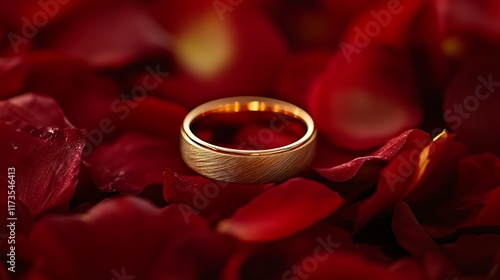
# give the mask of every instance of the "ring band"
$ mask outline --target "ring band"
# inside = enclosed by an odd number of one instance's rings
[[[187,114],[181,128],[181,139],[180,149],[183,160],[191,169],[204,176],[220,181],[236,183],[258,184],[279,182],[299,173],[309,166],[314,157],[316,145],[316,130],[312,118],[302,109],[292,104],[275,99],[262,97],[243,96],[219,99],[200,105]],[[195,135],[191,129],[191,125],[196,121],[210,114],[243,112],[241,111],[252,111],[280,113],[298,120],[306,125],[306,133],[296,141],[290,144],[276,148],[261,150],[244,150],[222,147],[206,142]]]

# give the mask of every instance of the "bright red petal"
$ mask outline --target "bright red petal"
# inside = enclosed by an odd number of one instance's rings
[[[248,204],[240,208],[231,218],[221,221],[218,226],[219,231],[231,234],[242,240],[249,241],[267,241],[274,240],[286,237],[298,232],[320,221],[333,213],[343,205],[344,201],[337,193],[332,191],[322,184],[312,181],[300,178],[296,178],[287,181],[270,189],[253,200]]]

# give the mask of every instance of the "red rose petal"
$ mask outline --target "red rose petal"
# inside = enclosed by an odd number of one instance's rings
[[[354,160],[358,156],[367,154],[365,151],[359,152],[350,151],[338,148],[333,146],[325,139],[321,135],[317,135],[317,150],[315,159],[313,161],[312,166],[316,171],[321,170],[326,170],[334,166],[341,165],[348,162]]]
[[[220,266],[234,249],[235,241],[227,236],[220,235],[210,230],[206,221],[194,215],[187,224],[180,209],[175,205],[160,209],[141,199],[129,197],[104,202],[92,208],[88,214],[65,217],[49,217],[37,224],[31,233],[31,240],[34,247],[35,259],[31,272],[32,280],[42,276],[51,279],[110,279],[124,274],[141,279],[161,279],[167,275],[176,279],[198,279],[203,277],[214,278],[219,272]],[[88,260],[92,258],[98,253],[100,261],[89,267]]]
[[[0,144],[1,153],[9,160],[3,160],[0,166],[4,171],[9,167],[16,167],[16,175],[19,179],[16,186],[18,197],[27,207],[34,218],[48,211],[68,211],[69,202],[76,186],[81,153],[84,145],[83,135],[79,131],[71,129],[54,130],[48,138],[41,139],[23,132],[3,123],[0,123],[1,134],[8,136]]]
[[[442,88],[448,73],[448,62],[445,57],[442,48],[442,37],[439,20],[436,9],[436,2],[425,1],[378,1],[370,7],[361,3],[356,3],[365,9],[357,14],[357,16],[346,30],[345,36],[340,44],[341,51],[350,58],[358,55],[371,45],[379,45],[410,53],[412,63],[412,68],[416,70],[415,75],[418,79],[418,90],[421,95],[428,98],[427,102],[435,102],[435,92]],[[356,5],[355,2],[344,5]],[[425,57],[429,59],[419,59]]]
[[[473,219],[464,226],[472,227],[493,226],[497,226],[500,219],[500,188],[498,187],[493,190],[489,192],[484,200],[484,205],[480,212]]]
[[[424,205],[423,210],[428,209],[428,203],[440,195],[446,193],[446,189],[438,189],[449,177],[450,172],[453,172],[454,166],[460,157],[464,155],[463,147],[454,141],[454,137],[444,132],[430,144],[425,145],[426,141],[420,139],[416,139],[412,147],[402,152],[396,157],[392,159],[388,166],[384,168],[379,179],[376,192],[358,204],[355,231],[358,230],[375,215],[383,211],[388,210],[399,200],[409,200],[411,205],[415,204],[414,201],[421,201],[420,205]]]
[[[423,224],[431,236],[439,238],[446,236],[461,228],[466,228],[471,226],[480,227],[495,227],[500,226],[499,214],[491,209],[483,209],[486,203],[491,201],[485,200],[490,196],[491,192],[500,188],[500,159],[494,155],[490,154],[474,155],[461,160],[457,168],[458,177],[456,185],[448,191],[441,201],[434,207],[432,207],[432,215],[428,215],[428,212],[419,213]],[[489,207],[499,207],[490,203]]]
[[[16,129],[4,123],[0,123],[0,129],[7,138],[2,141],[0,146],[1,152],[8,160],[2,161],[1,168],[6,171],[8,167],[16,167],[16,175],[18,179],[16,187],[18,199],[24,203],[33,217],[37,217],[46,212],[53,211],[68,211],[69,201],[75,189],[81,154],[84,143],[82,134],[74,129],[53,130],[48,138],[41,139]]]
[[[61,51],[66,54],[82,59],[98,67],[109,67],[118,68],[124,66],[145,55],[159,52],[167,47],[169,34],[150,18],[140,6],[128,3],[123,5],[114,4],[100,7],[78,17],[69,24],[52,33],[49,39],[50,47]]]
[[[180,204],[185,208],[196,212],[212,221],[217,221],[230,216],[238,209],[265,191],[271,185],[255,185],[237,184],[215,181],[205,177],[199,176],[186,176],[178,174],[167,168],[163,173],[164,179],[164,185],[163,194],[166,201],[172,204]]]
[[[319,174],[332,181],[337,182],[344,182],[354,177],[364,166],[369,164],[372,162],[388,162],[400,152],[409,149],[414,146],[423,145],[430,140],[428,134],[420,130],[415,129],[413,130],[409,130],[390,140],[383,146],[368,156],[358,157],[346,163],[328,168],[316,168]]]
[[[36,218],[48,211],[67,211],[70,199],[75,189],[81,154],[84,144],[83,136],[77,129],[69,128],[69,124],[54,101],[46,97],[34,95],[25,95],[0,103],[0,111],[12,114],[1,115],[0,127],[1,135],[6,135],[0,142],[0,149],[6,160],[0,162],[2,170],[13,167],[16,171],[16,196],[28,208],[30,215]],[[35,119],[34,113],[46,114],[43,118]]]
[[[454,242],[445,244],[440,247],[445,255],[446,254],[449,259],[453,261],[463,274],[470,275],[480,275],[484,277],[493,273],[498,267],[498,257],[500,257],[500,235],[496,234],[482,234],[480,235],[462,235]]]
[[[405,199],[413,208],[415,213],[426,212],[429,208],[429,203],[438,202],[441,198],[448,197],[453,187],[456,167],[458,163],[463,157],[467,155],[467,151],[462,144],[456,141],[456,135],[451,134],[444,130],[440,135],[436,136],[430,144],[423,149],[418,159],[418,165],[414,171],[416,176],[409,186],[407,192],[407,196]],[[402,179],[393,177],[397,180]]]
[[[459,276],[457,269],[453,265],[440,250],[436,243],[429,237],[425,231],[419,224],[408,205],[403,202],[401,202],[396,205],[392,223],[392,229],[399,244],[421,262],[424,267],[426,274],[429,279],[454,279]]]
[[[0,119],[9,124],[16,127],[21,128],[26,132],[32,133],[34,130],[38,130],[50,127],[53,129],[66,128],[73,128],[54,99],[48,96],[30,93],[14,97],[6,101],[0,102]]]
[[[219,231],[231,234],[242,240],[249,241],[267,241],[274,240],[286,237],[298,232],[310,226],[327,217],[341,207],[344,201],[337,193],[330,190],[325,186],[317,182],[299,178],[295,178],[287,181],[270,189],[253,200],[248,204],[240,208],[231,218],[221,221],[218,226]]]
[[[158,184],[163,182],[162,175],[165,168],[168,167],[178,170],[187,170],[180,157],[176,143],[166,141],[153,138],[142,134],[132,133],[128,133],[123,135],[113,143],[104,143],[97,147],[85,158],[95,183],[100,190],[104,192],[112,192],[116,191],[121,193],[136,194],[141,192],[146,187],[153,184]]]
[[[350,61],[346,59],[342,53],[337,53],[332,60],[330,66],[318,80],[309,96],[309,110],[320,132],[333,144],[340,147],[355,150],[360,150],[375,147],[384,143],[407,129],[417,126],[421,121],[422,113],[415,95],[415,80],[413,71],[410,64],[409,57],[400,53],[390,52],[380,47],[370,45]]]

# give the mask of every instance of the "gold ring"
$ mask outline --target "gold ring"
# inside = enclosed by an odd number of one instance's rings
[[[219,99],[200,105],[187,114],[181,128],[181,140],[180,149],[183,160],[191,169],[204,176],[220,181],[238,183],[257,184],[279,182],[299,173],[309,166],[314,157],[316,145],[316,130],[312,118],[302,109],[292,104],[271,98],[246,96]],[[213,114],[235,113],[244,111],[269,112],[295,120],[299,120],[304,127],[305,133],[295,142],[277,148],[249,150],[229,148],[216,145],[200,139],[192,130],[193,123]],[[277,126],[271,122],[270,129]],[[271,120],[276,121],[277,117]]]

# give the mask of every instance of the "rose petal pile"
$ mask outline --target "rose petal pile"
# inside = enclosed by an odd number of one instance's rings
[[[217,0],[213,1],[21,0],[0,2],[0,132],[0,279],[151,279],[289,279],[404,279],[427,280],[462,279],[500,279],[500,5],[495,0],[353,0],[273,1]],[[189,110],[215,98],[250,95],[274,97],[297,104],[312,114],[318,130],[318,148],[311,168],[283,182],[263,185],[235,184],[215,181],[197,174],[184,165],[179,152],[180,124]],[[238,142],[260,131],[258,126],[244,128]],[[279,144],[281,135],[271,138]]]

